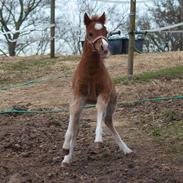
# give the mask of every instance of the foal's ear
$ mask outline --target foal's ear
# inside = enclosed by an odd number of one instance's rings
[[[101,17],[98,18],[98,20],[100,23],[105,24],[106,19],[105,12],[104,12]]]
[[[89,17],[87,13],[85,13],[84,16],[84,23],[87,27],[91,22],[91,19]]]

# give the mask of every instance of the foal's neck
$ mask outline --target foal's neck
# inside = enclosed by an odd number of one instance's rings
[[[93,66],[97,67],[101,65],[104,65],[103,61],[100,57],[99,53],[97,51],[93,51],[91,45],[86,41],[85,40],[84,46],[83,53],[81,61],[82,62],[86,63],[89,66]]]

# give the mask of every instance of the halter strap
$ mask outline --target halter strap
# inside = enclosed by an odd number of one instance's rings
[[[92,51],[95,52],[97,51],[95,47],[95,44],[98,40],[103,39],[107,41],[107,38],[103,36],[99,36],[97,37],[92,41],[90,41],[86,36],[86,41],[87,39],[88,43],[90,43],[92,47]]]

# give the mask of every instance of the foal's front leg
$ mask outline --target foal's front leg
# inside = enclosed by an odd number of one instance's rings
[[[97,106],[96,104],[97,112],[97,120],[96,131],[95,142],[98,144],[103,142],[102,135],[103,132],[102,127],[103,117],[106,110],[107,105],[107,101],[105,101],[101,95],[100,95],[97,100]]]
[[[69,164],[71,162],[74,149],[74,144],[75,146],[76,139],[79,129],[79,121],[80,115],[82,108],[83,104],[84,106],[84,102],[81,98],[79,99],[75,99],[75,100],[71,102],[70,107],[70,112],[69,123],[67,131],[65,135],[65,140],[63,146],[63,150],[65,153],[64,160],[62,161],[62,165],[67,164]]]

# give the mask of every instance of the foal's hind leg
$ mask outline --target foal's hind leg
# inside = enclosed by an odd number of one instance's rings
[[[70,114],[69,123],[67,131],[65,135],[65,140],[63,146],[63,151],[64,151],[66,155],[64,156],[64,160],[62,161],[62,165],[67,164],[71,162],[73,153],[74,147],[76,140],[77,135],[79,130],[79,119],[82,108],[83,104],[84,106],[84,101],[80,98],[81,99],[76,99],[71,103],[70,108]]]
[[[114,126],[113,124],[112,117],[115,110],[116,104],[116,94],[114,93],[115,94],[111,94],[111,97],[109,102],[107,108],[104,118],[104,121],[106,125],[110,130],[116,142],[121,150],[123,150],[124,154],[128,154],[132,152],[132,151],[125,143],[121,138]]]

